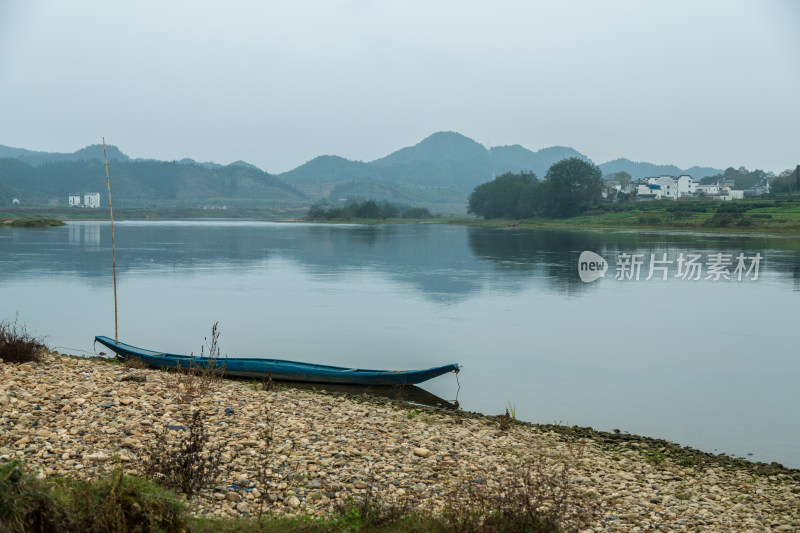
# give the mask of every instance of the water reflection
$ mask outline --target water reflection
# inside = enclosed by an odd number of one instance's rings
[[[100,243],[100,226],[96,224],[73,224],[68,225],[69,233],[69,245],[99,247]]]
[[[763,254],[760,273],[777,273],[780,279],[788,280],[794,290],[800,290],[800,239],[757,236],[730,236],[676,233],[495,229],[433,225],[336,225],[205,222],[122,222],[117,224],[117,266],[120,276],[132,271],[177,270],[189,272],[211,269],[240,272],[260,269],[274,257],[295,261],[315,275],[327,279],[345,276],[356,270],[374,270],[439,302],[456,302],[482,291],[489,282],[497,290],[515,292],[531,281],[545,289],[576,297],[592,291],[599,285],[583,283],[577,275],[578,258],[583,250],[595,251],[607,260],[611,268],[602,283],[613,279],[615,265],[620,254],[666,254],[673,265],[680,253],[698,253]],[[102,222],[86,222],[45,230],[4,229],[0,241],[0,276],[10,278],[55,271],[98,280],[110,277],[110,226]]]
[[[705,263],[711,254],[721,253],[731,255],[731,273],[735,268],[737,255],[743,253],[749,259],[758,253],[762,256],[759,266],[759,273],[773,272],[790,281],[794,290],[800,290],[800,241],[796,239],[758,236],[732,236],[677,233],[671,234],[647,232],[556,231],[552,230],[529,231],[521,230],[489,230],[481,228],[469,228],[469,245],[476,257],[489,262],[499,271],[544,279],[551,289],[571,295],[578,295],[598,285],[581,282],[577,273],[580,253],[587,250],[600,254],[610,265],[605,277],[613,281],[621,254],[639,254],[644,262],[639,279],[643,280],[650,275],[649,267],[652,256],[660,261],[666,258],[669,280],[676,281],[680,255],[699,254]],[[656,271],[655,275],[660,278],[662,272]]]

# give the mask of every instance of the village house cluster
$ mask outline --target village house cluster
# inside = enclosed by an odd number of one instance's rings
[[[685,198],[705,198],[722,201],[741,199],[768,193],[770,188],[767,180],[760,186],[744,190],[734,188],[734,180],[723,179],[711,184],[696,184],[690,175],[681,175],[677,177],[666,175],[645,178],[626,187],[615,181],[606,181],[607,189],[625,193],[633,192],[637,201],[661,200],[659,199],[677,200]]]
[[[71,207],[100,208],[100,193],[94,192],[84,193],[82,203],[80,194],[70,194],[68,197],[68,205]]]

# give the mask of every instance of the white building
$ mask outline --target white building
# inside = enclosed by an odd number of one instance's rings
[[[68,197],[68,205],[71,207],[80,207],[81,205],[81,198],[80,194],[70,194]]]
[[[687,175],[682,175],[677,177],[663,176],[646,178],[647,185],[658,185],[661,192],[659,198],[677,200],[682,197],[695,195],[695,185],[691,176]]]
[[[744,190],[735,190],[728,187],[724,187],[721,191],[719,196],[719,200],[728,201],[726,200],[743,199],[744,197]]]
[[[702,194],[707,196],[711,196],[720,194],[720,186],[717,184],[709,184],[705,185],[697,185],[696,190],[698,195]]]
[[[662,190],[661,185],[657,184],[643,183],[637,184],[636,192],[636,196],[637,200],[657,200],[662,198]]]
[[[90,193],[84,193],[84,200],[83,207],[92,208],[100,208],[100,194],[96,192]]]
[[[691,196],[695,194],[696,189],[696,185],[694,182],[692,177],[688,175],[681,175],[676,179],[679,197],[687,196]]]

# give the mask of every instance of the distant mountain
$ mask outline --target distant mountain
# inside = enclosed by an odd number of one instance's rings
[[[494,175],[499,175],[509,172],[533,171],[540,180],[544,179],[549,168],[555,163],[565,159],[575,157],[590,162],[589,158],[573,149],[568,147],[555,146],[534,152],[519,145],[494,147],[490,150]]]
[[[687,174],[693,177],[696,182],[704,177],[717,175],[723,172],[722,170],[706,167],[702,167],[694,166],[688,169],[681,169],[674,165],[659,165],[643,162],[634,162],[627,159],[621,158],[598,165],[605,176],[622,171],[629,173],[635,179],[665,175],[677,176],[683,174]]]
[[[113,160],[109,162],[115,200],[140,205],[190,205],[203,202],[226,203],[236,199],[246,200],[249,205],[279,204],[289,206],[299,206],[309,203],[303,193],[275,177],[253,167],[236,164],[215,168],[177,162]],[[35,166],[16,158],[2,158],[0,162],[0,187],[5,187],[26,204],[43,204],[54,198],[64,205],[69,194],[104,191],[106,187],[105,167],[102,160],[92,159],[50,162]]]
[[[211,169],[221,168],[225,166],[224,165],[212,162],[199,162],[193,159],[189,158],[185,158],[175,161],[180,164],[189,165],[196,165]]]
[[[451,187],[459,190],[467,195],[479,184],[491,179],[491,164],[488,151],[484,146],[469,138],[455,132],[438,132],[428,137],[416,145],[401,149],[385,157],[372,161],[369,165],[380,170],[382,180],[392,183],[402,182],[428,186]]]
[[[172,162],[130,158],[115,146],[107,145],[106,151],[114,177],[116,198],[170,204],[223,201],[237,198],[253,202],[307,205],[322,198],[334,201],[356,197],[421,205],[443,204],[465,206],[468,196],[475,187],[507,172],[531,171],[543,180],[551,165],[566,158],[574,157],[591,162],[588,157],[569,147],[555,146],[533,151],[518,145],[487,147],[457,132],[436,132],[415,145],[403,148],[370,162],[353,161],[334,155],[319,156],[290,171],[274,176],[249,163],[239,160],[226,166],[213,162],[200,162],[187,158]],[[65,197],[70,193],[104,190],[103,145],[91,145],[72,153],[50,153],[0,146],[0,202],[10,195],[19,196],[24,203]],[[636,179],[650,176],[690,174],[698,181],[704,177],[723,173],[720,169],[694,167],[683,170],[673,165],[659,165],[620,158],[599,165],[604,175],[625,171]]]
[[[336,156],[323,155],[319,156],[292,170],[278,175],[283,180],[290,183],[296,182],[303,183],[340,183],[359,180],[378,179],[379,172],[362,162],[353,161]]]
[[[71,161],[82,161],[95,160],[104,161],[103,148],[102,144],[96,144],[85,147],[72,153],[57,153],[34,151],[0,145],[0,158],[13,158],[29,164],[33,166],[37,166],[48,163]],[[116,146],[106,145],[106,152],[108,160],[124,161],[128,161],[130,158],[119,150]]]
[[[401,195],[408,202],[428,203],[433,202],[464,203],[474,187],[506,172],[534,171],[542,180],[551,164],[565,158],[576,157],[589,161],[587,157],[570,148],[560,147],[547,148],[534,152],[517,145],[489,149],[466,136],[453,132],[437,132],[415,145],[400,149],[384,157],[367,163],[352,161],[337,156],[320,156],[297,168],[277,176],[303,190],[311,198],[331,195],[331,198],[354,196],[394,201]]]

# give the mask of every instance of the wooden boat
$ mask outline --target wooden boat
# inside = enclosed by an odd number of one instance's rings
[[[224,376],[251,378],[271,378],[275,380],[362,385],[408,385],[420,383],[447,373],[459,371],[459,365],[453,364],[421,370],[379,370],[348,368],[274,359],[248,358],[213,358],[171,354],[148,350],[121,343],[104,336],[95,336],[95,342],[99,342],[114,352],[122,359],[139,359],[150,367],[172,369],[204,368],[209,367],[219,368]]]

